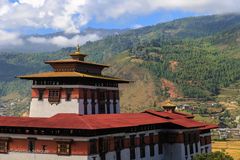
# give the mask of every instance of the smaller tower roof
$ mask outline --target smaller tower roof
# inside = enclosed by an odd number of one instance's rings
[[[176,104],[170,101],[172,100],[169,99],[165,101],[161,104],[161,108],[162,106],[164,110],[174,112],[176,107]]]

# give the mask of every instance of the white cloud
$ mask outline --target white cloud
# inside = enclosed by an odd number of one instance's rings
[[[18,33],[7,32],[2,30],[0,30],[0,46],[9,45],[7,46],[16,45],[14,46],[18,45],[22,45],[23,44],[23,40],[20,38]]]
[[[45,1],[46,0],[19,0],[20,5],[21,4],[25,4],[30,5],[35,8],[38,8],[44,5]]]
[[[39,44],[52,44],[59,47],[72,47],[77,45],[78,44],[82,45],[86,43],[88,41],[95,41],[101,39],[98,35],[94,34],[89,34],[87,35],[83,35],[85,36],[79,35],[73,36],[72,38],[68,38],[64,36],[56,36],[51,38],[37,37],[31,37],[26,40],[30,42],[32,43]]]
[[[223,13],[236,12],[240,13],[240,9],[239,0],[161,0],[19,0],[13,3],[8,0],[0,0],[0,45],[6,44],[15,45],[23,44],[23,40],[18,36],[20,35],[16,33],[23,28],[39,29],[48,28],[54,29],[68,33],[78,33],[80,28],[93,20],[104,21],[114,19],[116,20],[123,19],[133,16],[139,16],[149,14],[161,10],[175,10],[188,11],[196,13]],[[48,38],[32,37],[27,40],[33,43],[49,43],[58,46],[73,46],[79,42],[83,43],[88,40],[97,40],[100,38],[96,35],[89,35],[85,36],[75,36],[71,38],[67,38],[63,36]],[[138,28],[142,25],[136,25],[132,28]],[[10,30],[13,32],[6,32]]]
[[[138,29],[144,27],[144,26],[140,24],[136,24],[131,27],[133,29]]]
[[[176,10],[207,13],[217,13],[240,12],[239,0],[166,0],[93,0],[19,0],[18,2],[12,3],[7,0],[0,0],[0,29],[8,29],[17,30],[22,27],[43,28],[51,28],[64,31],[70,33],[77,33],[82,26],[87,24],[94,19],[101,21],[112,19],[116,19],[125,17],[148,14],[160,10]]]

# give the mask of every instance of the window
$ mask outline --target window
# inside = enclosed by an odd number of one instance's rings
[[[120,150],[124,148],[124,141],[123,137],[115,137],[114,139],[114,143],[115,149],[116,151]]]
[[[116,91],[113,91],[113,112],[116,113],[117,113],[117,106],[116,103],[117,105],[116,98]]]
[[[90,154],[97,154],[97,140],[96,139],[92,139],[91,141],[90,139]]]
[[[49,94],[48,101],[51,103],[59,103],[60,101],[60,89],[49,89]]]
[[[106,93],[106,103],[107,109],[107,113],[110,114],[110,94],[108,90]]]
[[[95,97],[95,92],[96,91],[92,90],[91,95],[92,103],[91,101],[92,107],[92,114],[95,114],[95,104],[96,106]]]
[[[205,145],[205,141],[204,137],[200,137],[200,142],[201,146],[204,146]]]
[[[185,154],[187,157],[188,153],[188,145],[186,144],[184,144],[185,150]]]
[[[132,160],[136,158],[135,155],[135,137],[137,136],[133,135],[130,135],[130,159]]]
[[[121,160],[121,152],[122,151],[118,150],[116,152],[116,160]]]
[[[0,141],[0,153],[7,153],[8,151],[8,141]]]
[[[136,135],[130,135],[130,145],[131,147],[135,147],[135,139]]]
[[[84,103],[83,101],[84,105],[84,114],[88,114],[87,108],[88,102],[87,93],[87,89],[84,89],[83,92]]]
[[[196,141],[195,145],[196,153],[198,153],[198,143]]]
[[[106,138],[99,138],[99,151],[100,153],[104,153],[108,152],[108,139]]]
[[[193,154],[193,143],[192,143],[189,145],[190,149],[190,154]]]
[[[145,138],[144,134],[140,134],[140,157],[143,158],[145,157],[145,143],[144,138]]]
[[[208,147],[205,147],[205,153],[208,153]]]
[[[158,133],[158,152],[159,154],[163,154],[163,141],[164,137],[162,136],[165,136],[161,133]]]
[[[47,145],[42,145],[42,152],[44,153],[46,151]]]
[[[70,148],[71,150],[70,146],[71,147],[70,143],[58,143],[57,146],[57,153],[60,155],[70,155]]]
[[[39,93],[38,100],[41,101],[43,100],[44,89],[38,89],[38,95]]]
[[[72,89],[66,89],[66,101],[71,101],[71,99]]]
[[[150,142],[150,147],[149,145],[150,149],[150,155],[151,157],[154,156],[154,142],[153,137],[154,139],[154,134],[152,133],[149,134]]]
[[[135,149],[136,148],[132,147],[130,149],[130,158],[131,160],[136,159],[135,153]]]
[[[28,141],[28,151],[32,153],[33,152],[35,151],[35,143],[36,139],[32,138],[29,138]]]
[[[105,97],[105,91],[100,90],[98,93],[98,97],[99,111],[98,109],[100,115],[101,114],[105,114],[106,113],[105,110],[105,100],[106,102]]]

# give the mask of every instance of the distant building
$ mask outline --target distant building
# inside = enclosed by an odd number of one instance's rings
[[[22,76],[18,76],[23,79],[28,79],[33,81],[32,90],[32,99],[30,109],[30,117],[0,117],[0,159],[3,160],[76,160],[130,160],[137,159],[148,160],[152,159],[157,160],[191,160],[194,155],[198,153],[202,153],[211,152],[211,135],[210,130],[217,126],[207,124],[193,120],[193,116],[181,113],[175,111],[175,105],[170,102],[163,105],[164,111],[154,111],[150,110],[140,113],[120,113],[119,96],[118,84],[130,82],[118,78],[102,75],[101,71],[108,66],[84,61],[85,55],[80,53],[79,47],[76,52],[70,55],[73,57],[70,59],[50,61],[45,62],[53,67],[55,71]]]

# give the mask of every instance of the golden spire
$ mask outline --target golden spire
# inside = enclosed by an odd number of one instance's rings
[[[78,60],[84,61],[84,57],[88,55],[84,54],[81,54],[80,51],[80,46],[79,43],[76,47],[76,51],[73,53],[69,55],[73,58],[73,59]]]
[[[76,48],[76,52],[74,53],[79,53],[80,55],[80,45],[78,44]]]

